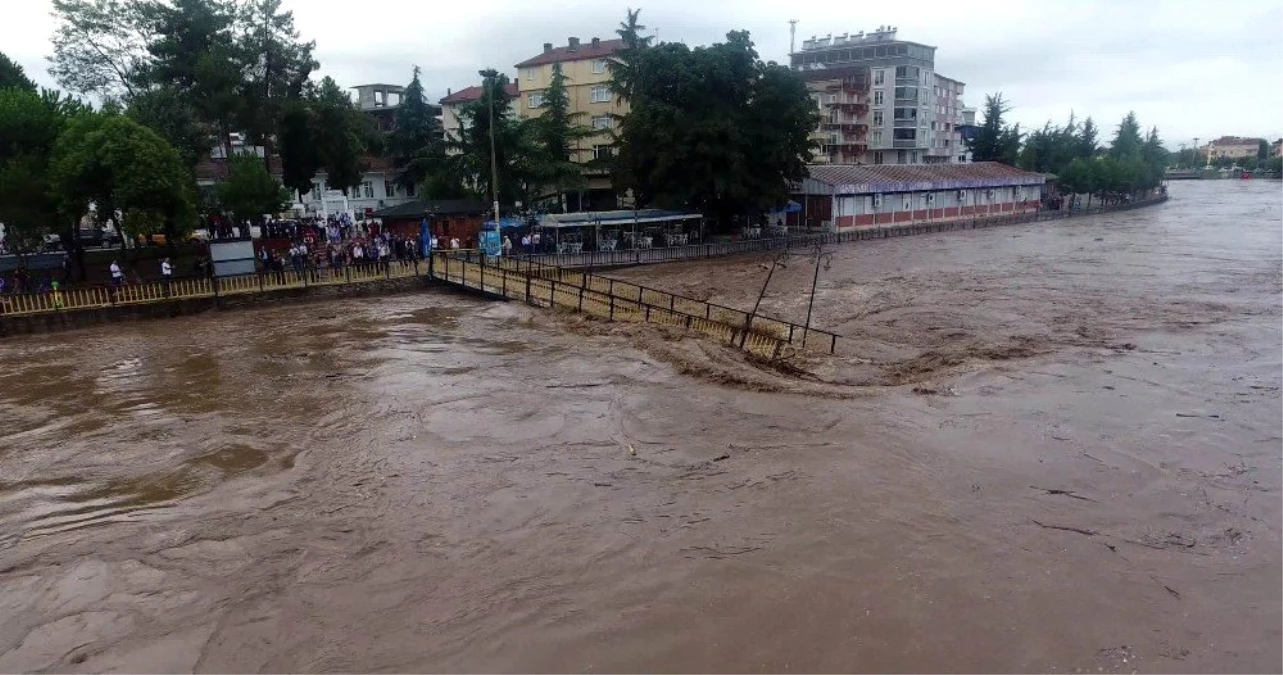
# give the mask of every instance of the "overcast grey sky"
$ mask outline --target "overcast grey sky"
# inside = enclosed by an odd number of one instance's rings
[[[1222,135],[1265,136],[1273,139],[1283,135],[1283,0],[1221,0],[1217,2],[1170,0],[997,0],[982,2],[937,1],[861,3],[838,0],[812,0],[795,4],[773,0],[628,0],[618,3],[595,0],[473,0],[466,2],[410,0],[285,0],[305,38],[315,39],[322,70],[344,86],[373,82],[407,83],[413,64],[422,67],[425,86],[433,98],[477,82],[477,70],[491,65],[511,74],[515,63],[538,53],[544,41],[564,45],[568,36],[610,38],[629,5],[643,8],[642,21],[663,40],[698,45],[720,40],[728,30],[749,29],[763,58],[785,62],[789,46],[789,19],[798,19],[798,41],[815,34],[867,31],[884,24],[898,26],[900,38],[937,46],[936,71],[967,83],[965,103],[979,108],[985,94],[1000,91],[1015,105],[1011,118],[1027,127],[1066,119],[1071,109],[1111,129],[1128,110],[1134,110],[1144,126],[1157,125],[1169,147]],[[48,39],[54,28],[51,0],[2,0],[4,21],[0,25],[0,47],[42,85],[54,85],[47,72]]]

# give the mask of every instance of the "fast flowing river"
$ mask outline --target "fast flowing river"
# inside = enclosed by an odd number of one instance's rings
[[[844,334],[837,359],[798,359],[798,371],[762,370],[718,346],[441,292],[277,307],[4,340],[0,355],[0,671],[851,671],[1276,671],[1282,667],[1280,530],[1282,201],[1278,182],[1176,182],[1170,204],[1114,216],[859,244],[840,249],[816,294],[816,323]],[[626,275],[750,306],[769,257],[626,271]],[[768,309],[800,320],[811,271],[795,261],[773,281]]]

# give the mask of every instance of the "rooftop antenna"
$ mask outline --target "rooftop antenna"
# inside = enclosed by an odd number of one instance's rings
[[[794,54],[795,50],[795,38],[796,26],[799,20],[792,19],[787,22],[790,24],[790,50],[789,52],[790,56]]]

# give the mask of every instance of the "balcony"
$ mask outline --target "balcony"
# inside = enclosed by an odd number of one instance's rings
[[[854,101],[839,101],[828,105],[844,111],[852,112],[858,116],[868,115],[869,107],[868,103],[861,103]]]
[[[917,128],[918,124],[917,119],[895,119],[893,123],[894,128]]]
[[[822,127],[827,131],[835,131],[851,133],[855,133],[862,137],[867,134],[868,128],[867,124],[849,121],[840,121],[836,122],[825,122]]]
[[[919,147],[919,142],[915,139],[904,140],[900,139],[893,139],[891,147],[897,149],[915,149]]]
[[[839,142],[839,144],[828,144],[820,145],[820,154],[824,155],[830,159],[840,154],[862,154],[869,150],[869,145],[858,142]]]

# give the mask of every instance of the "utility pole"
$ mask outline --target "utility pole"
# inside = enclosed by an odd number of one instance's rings
[[[491,183],[494,219],[496,229],[501,232],[500,225],[500,210],[497,187],[497,166],[495,138],[494,92],[498,73],[493,69],[487,69],[479,72],[483,76],[488,91],[484,93],[488,96],[489,119],[490,125],[489,132],[491,169],[492,179]]]
[[[787,22],[790,24],[790,44],[789,55],[792,56],[795,50],[795,38],[796,26],[799,20],[792,19]]]

